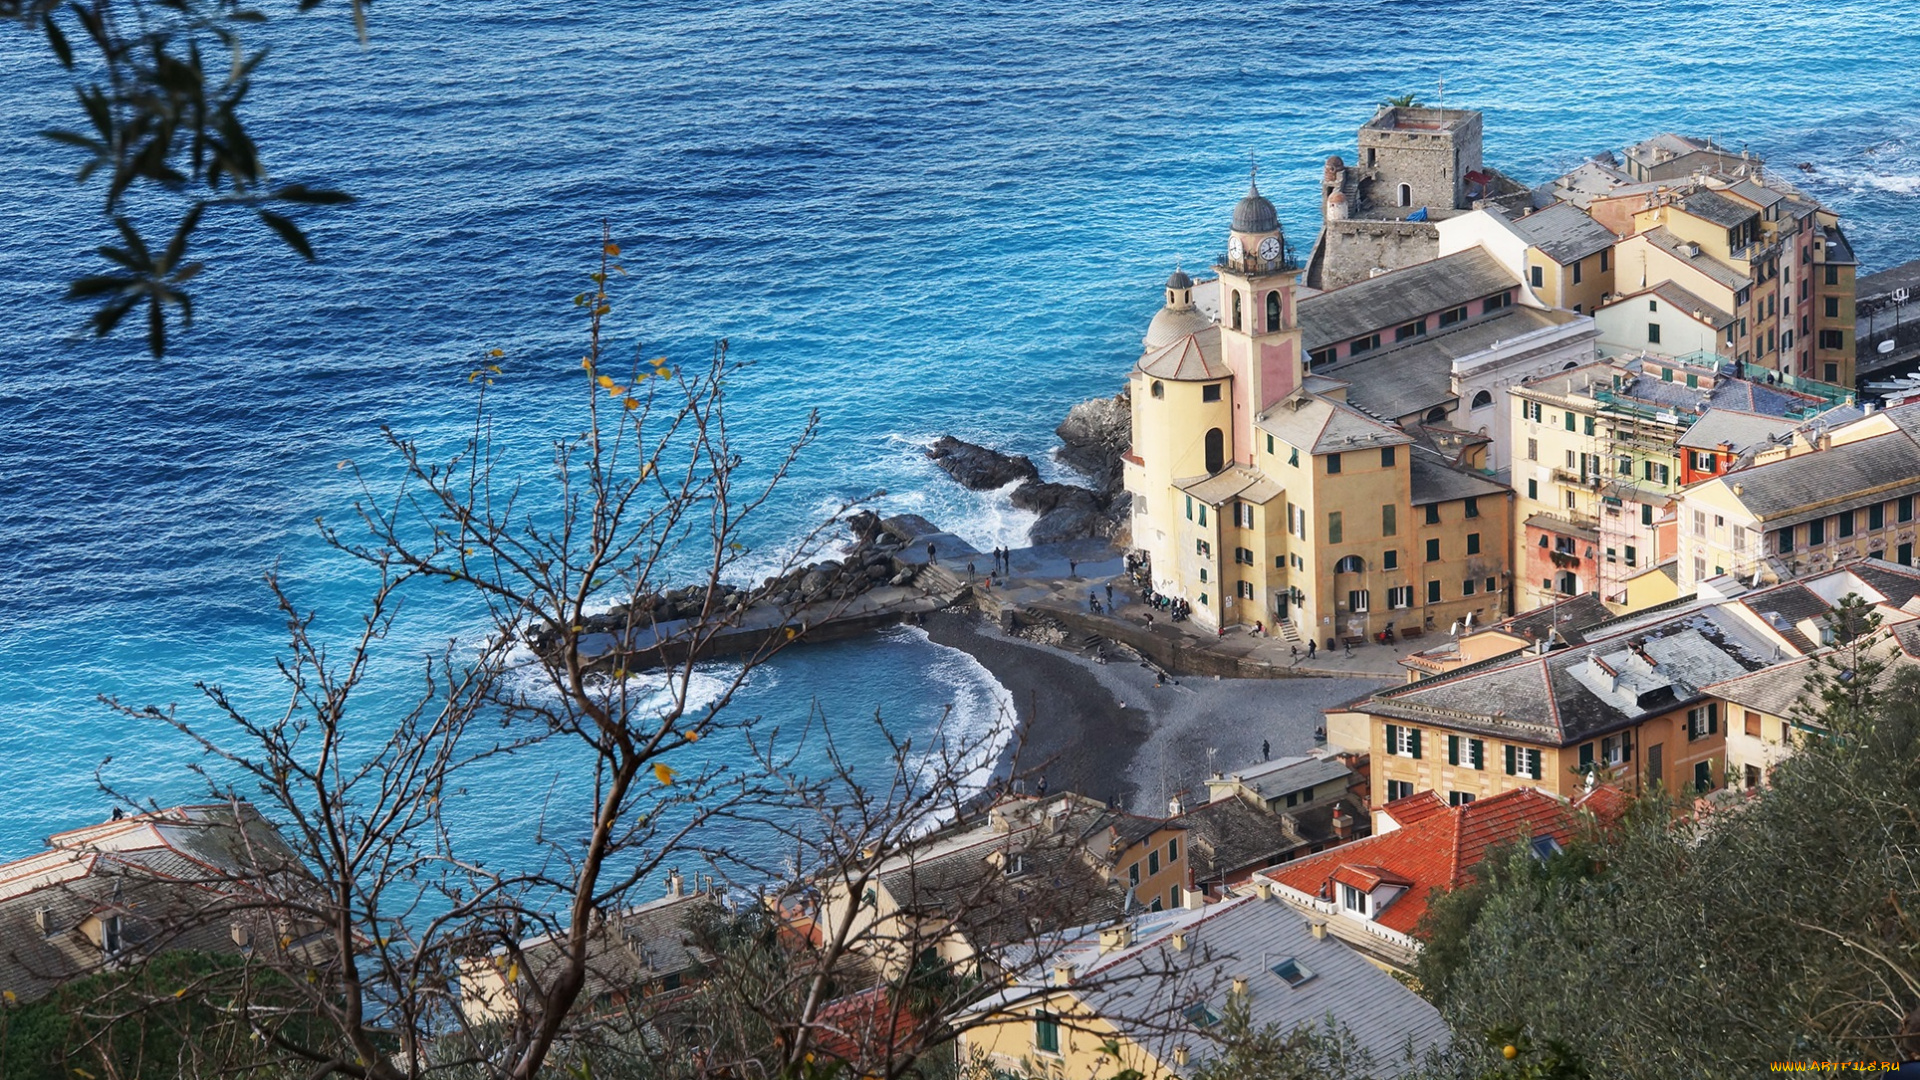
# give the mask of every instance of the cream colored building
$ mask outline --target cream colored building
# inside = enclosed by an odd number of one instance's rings
[[[1678,503],[1679,589],[1686,594],[1708,578],[1727,573],[1746,580],[1782,580],[1817,572],[1862,556],[1914,566],[1916,535],[1916,499],[1920,497],[1920,404],[1876,413],[1832,428],[1801,428],[1789,442],[1754,454],[1750,465],[1689,487]]]
[[[1200,627],[1265,623],[1288,635],[1326,640],[1377,633],[1388,624],[1444,627],[1472,612],[1483,622],[1506,612],[1509,492],[1485,474],[1464,469],[1421,447],[1400,427],[1346,402],[1347,383],[1307,374],[1295,298],[1297,276],[1272,205],[1255,188],[1236,206],[1217,282],[1197,283],[1178,271],[1167,283],[1165,305],[1147,329],[1143,355],[1132,374],[1133,446],[1125,460],[1125,483],[1134,500],[1133,543],[1148,555],[1157,591],[1189,601]],[[1194,301],[1201,283],[1218,293],[1217,322]]]

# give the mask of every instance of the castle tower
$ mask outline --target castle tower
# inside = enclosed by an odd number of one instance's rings
[[[1221,359],[1233,374],[1233,459],[1251,465],[1254,446],[1252,427],[1254,418],[1301,387],[1305,373],[1295,303],[1300,268],[1290,254],[1273,204],[1258,192],[1257,176],[1233,212],[1226,257],[1217,264],[1221,291]]]

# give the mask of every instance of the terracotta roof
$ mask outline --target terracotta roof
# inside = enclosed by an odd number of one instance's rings
[[[1438,813],[1443,813],[1448,809],[1447,802],[1436,792],[1428,790],[1386,803],[1380,810],[1400,826],[1410,825]]]
[[[1330,880],[1344,884],[1350,884],[1369,893],[1384,883],[1408,888],[1415,884],[1412,880],[1385,867],[1370,865],[1343,864],[1331,875]]]
[[[1574,834],[1578,819],[1573,806],[1539,790],[1524,788],[1492,796],[1458,807],[1445,807],[1389,833],[1379,834],[1264,871],[1264,877],[1311,896],[1332,896],[1331,882],[1369,870],[1396,884],[1405,881],[1406,891],[1378,912],[1373,921],[1389,929],[1410,933],[1424,914],[1430,893],[1462,885],[1490,847],[1515,839],[1532,840],[1545,835],[1564,845]],[[1438,801],[1437,793],[1425,792],[1398,803],[1410,803],[1424,795]]]

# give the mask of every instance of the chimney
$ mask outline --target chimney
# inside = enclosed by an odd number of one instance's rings
[[[1167,812],[1169,817],[1176,817],[1181,816],[1184,812],[1184,807],[1180,797],[1176,795],[1169,800]]]
[[[1072,965],[1063,963],[1056,965],[1053,969],[1053,984],[1057,986],[1068,986],[1072,984],[1074,971]]]
[[[1238,997],[1245,997],[1249,991],[1249,986],[1247,978],[1243,976],[1237,976],[1231,979],[1231,995]]]
[[[667,898],[677,898],[683,896],[684,880],[679,869],[671,869],[667,877]]]
[[[51,936],[54,931],[54,920],[52,910],[47,907],[39,907],[34,910],[35,925],[44,936]]]
[[[1170,939],[1171,947],[1176,951],[1184,951],[1186,944],[1185,933],[1174,933]]]
[[[1180,1045],[1175,1047],[1174,1052],[1174,1063],[1179,1067],[1183,1067],[1187,1065],[1189,1060],[1189,1051],[1187,1045]]]
[[[1257,883],[1256,892],[1260,900],[1265,901],[1273,899],[1273,885],[1269,882],[1263,880]]]
[[[1323,920],[1315,920],[1310,925],[1310,929],[1313,937],[1318,940],[1325,940],[1327,933],[1327,923]]]
[[[230,929],[230,936],[235,946],[243,950],[249,950],[251,946],[251,935],[250,928],[243,923],[235,922]]]
[[[1353,830],[1352,818],[1345,814],[1342,807],[1336,804],[1332,811],[1331,824],[1334,835],[1337,839],[1345,840],[1351,838]]]
[[[1100,948],[1102,954],[1126,948],[1132,944],[1132,927],[1130,923],[1122,922],[1101,931],[1100,938]]]

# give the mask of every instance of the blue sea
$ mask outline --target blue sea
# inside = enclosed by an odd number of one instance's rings
[[[1649,134],[1676,129],[1756,150],[1837,211],[1868,270],[1911,259],[1920,175],[1920,23],[1880,0],[1692,2],[1166,4],[937,2],[571,4],[381,2],[363,49],[341,4],[278,21],[252,104],[255,133],[277,178],[345,187],[356,204],[303,215],[321,260],[308,267],[255,224],[210,217],[196,325],[157,363],[134,334],[79,340],[86,313],[58,299],[109,236],[94,189],[74,186],[75,156],[37,133],[80,123],[71,94],[44,48],[10,27],[0,34],[0,857],[28,853],[45,835],[104,815],[95,777],[160,803],[196,796],[195,749],[161,726],[117,717],[98,698],[167,705],[217,728],[194,684],[220,683],[247,709],[269,714],[285,702],[274,664],[286,633],[262,582],[274,568],[324,633],[345,642],[366,576],[320,543],[313,519],[347,520],[356,492],[348,460],[390,477],[381,424],[449,451],[472,420],[467,373],[485,350],[503,349],[495,430],[537,491],[549,440],[580,427],[581,328],[569,300],[584,287],[604,221],[627,254],[613,318],[617,345],[697,365],[720,337],[750,369],[732,385],[733,428],[752,469],[766,467],[816,408],[824,430],[754,533],[768,562],[839,502],[884,489],[883,511],[922,513],[981,546],[1018,542],[1029,519],[992,496],[962,492],[923,460],[921,444],[944,432],[1044,458],[1071,403],[1118,390],[1168,271],[1210,259],[1253,159],[1297,246],[1312,242],[1319,168],[1390,93],[1484,109],[1487,161],[1530,182]],[[752,676],[736,707],[790,728],[816,711],[868,769],[884,761],[871,717],[924,737],[950,704],[963,730],[984,731],[1003,698],[972,660],[903,630],[876,641],[795,650]],[[485,627],[457,590],[414,594],[353,721],[373,733],[401,705],[420,655]],[[529,815],[569,763],[538,758],[491,771],[463,812],[474,844],[503,859],[524,851]]]

